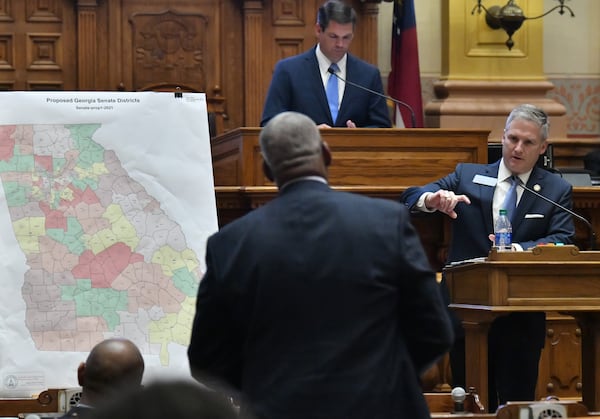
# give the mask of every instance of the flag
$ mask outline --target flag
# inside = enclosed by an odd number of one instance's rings
[[[415,113],[416,127],[423,127],[423,108],[422,101],[416,23],[414,8],[414,0],[395,0],[393,8],[393,18],[391,60],[391,71],[388,78],[388,94],[395,99],[405,102],[411,106]],[[397,124],[403,122],[403,126],[412,127],[410,111],[404,107],[396,105]],[[402,122],[397,117],[401,115]]]

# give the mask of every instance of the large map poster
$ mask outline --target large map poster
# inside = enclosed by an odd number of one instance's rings
[[[217,230],[217,222],[205,96],[201,94],[186,94],[177,98],[173,93],[39,92],[2,92],[0,96],[0,323],[0,396],[27,396],[48,388],[77,387],[76,369],[96,343],[108,337],[123,336],[133,340],[143,353],[146,363],[146,381],[164,375],[189,376],[186,353],[195,307],[196,290],[204,269],[204,254],[206,238]]]

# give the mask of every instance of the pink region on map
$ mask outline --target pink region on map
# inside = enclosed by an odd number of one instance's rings
[[[34,158],[35,163],[37,167],[39,167],[43,168],[46,172],[51,173],[53,172],[53,157],[51,156],[45,156],[35,155]]]
[[[16,127],[14,126],[0,126],[0,161],[8,161],[14,156],[15,141],[12,137],[12,135],[15,131]]]
[[[44,252],[40,253],[41,263],[41,267],[47,272],[70,272],[79,262],[78,256],[74,254],[62,243],[58,243],[52,239],[46,236],[40,236],[38,240],[41,249],[45,249]],[[58,283],[72,285],[72,279],[67,283],[64,282],[58,277],[54,280]]]
[[[60,204],[67,206],[75,206],[82,202],[88,204],[88,205],[95,204],[100,202],[95,192],[87,186],[83,191],[77,188],[72,185],[68,185],[71,190],[74,198],[69,201],[62,200]]]
[[[93,288],[111,288],[113,282],[129,264],[143,261],[143,255],[136,253],[132,253],[130,247],[120,241],[95,255],[89,250],[84,251],[80,256],[78,265],[72,269],[72,273],[75,278],[87,278],[91,279]]]
[[[182,302],[185,300],[186,296],[174,286],[172,279],[165,275],[161,266],[155,263],[140,263],[129,264],[123,272],[113,283],[113,289],[128,292],[129,302],[128,308],[130,312],[137,312],[139,308],[148,309],[159,305],[166,313],[176,313],[180,311]]]
[[[43,201],[39,202],[40,209],[44,212],[45,216],[45,228],[48,229],[54,228],[55,229],[62,229],[63,231],[67,231],[67,219],[61,211],[56,210],[52,210],[48,204]]]

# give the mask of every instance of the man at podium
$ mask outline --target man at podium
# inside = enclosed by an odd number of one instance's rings
[[[514,176],[517,185],[522,184],[567,208],[572,208],[572,186],[560,177],[536,166],[537,159],[547,149],[548,117],[544,111],[532,105],[521,105],[512,110],[506,122],[502,142],[502,159],[492,164],[458,164],[454,172],[441,179],[424,186],[409,188],[400,198],[412,211],[431,212],[440,211],[452,218],[452,238],[449,248],[448,263],[479,257],[487,256],[493,243],[493,225],[509,191],[511,180]],[[541,313],[515,313],[500,317],[493,322],[488,335],[489,385],[489,411],[493,412],[499,404],[509,401],[534,400],[539,361],[545,338],[545,314]],[[514,250],[527,249],[543,243],[573,243],[574,227],[571,215],[552,204],[517,186],[516,206],[512,212],[512,240]],[[465,386],[465,352],[464,330],[457,315],[451,311],[457,338],[450,355],[450,359],[454,386]],[[447,303],[451,303],[449,293],[443,278],[442,291]]]
[[[317,46],[301,54],[283,59],[277,63],[266,98],[261,123],[261,127],[276,115],[285,111],[293,111],[302,113],[310,117],[320,128],[329,127],[373,127],[391,127],[390,119],[379,70],[374,66],[348,53],[353,38],[356,21],[356,14],[353,8],[338,0],[329,0],[318,9],[316,28]]]

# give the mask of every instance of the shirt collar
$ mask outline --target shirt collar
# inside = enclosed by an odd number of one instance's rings
[[[332,62],[324,55],[320,49],[320,45],[317,44],[315,52],[319,66],[320,72],[323,75],[328,76],[328,70]],[[346,53],[336,64],[337,64],[340,70],[338,75],[343,78],[345,78],[346,71],[347,55]]]
[[[508,169],[504,163],[504,159],[502,157],[499,167],[497,180],[500,182],[505,181],[513,175],[511,171]],[[533,168],[528,171],[528,172],[518,175],[519,179],[526,185],[530,176],[532,172]]]
[[[280,191],[292,184],[303,181],[315,181],[327,184],[327,180],[323,177],[319,176],[303,176],[291,180],[287,182],[279,188],[281,190]]]

